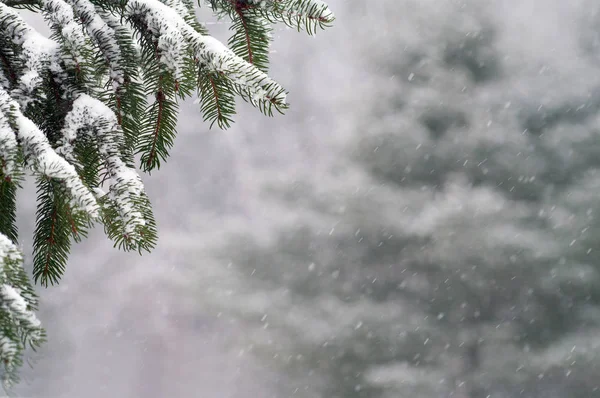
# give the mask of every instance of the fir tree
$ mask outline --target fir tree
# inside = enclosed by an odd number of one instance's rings
[[[288,107],[285,90],[267,75],[269,46],[273,24],[278,22],[312,33],[331,24],[335,16],[321,0],[210,0],[208,5],[218,17],[231,19],[232,35],[227,46],[210,36],[204,26],[197,21],[192,0],[0,0],[0,356],[4,369],[3,381],[5,388],[15,383],[25,347],[37,348],[45,339],[44,331],[35,315],[38,300],[22,264],[23,258],[17,246],[16,192],[27,173],[35,176],[37,183],[37,210],[33,252],[33,280],[43,286],[57,284],[64,273],[71,244],[85,238],[88,230],[96,223],[101,223],[108,237],[122,250],[149,251],[156,245],[157,233],[150,203],[135,167],[136,155],[140,160],[139,167],[148,174],[166,160],[174,140],[179,101],[196,94],[205,120],[212,126],[229,127],[234,117],[236,95],[252,104],[265,114],[281,113]],[[19,8],[41,13],[53,32],[49,38],[42,36],[21,18]]]

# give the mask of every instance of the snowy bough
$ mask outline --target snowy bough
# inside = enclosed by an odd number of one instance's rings
[[[35,314],[37,298],[23,267],[23,258],[17,246],[16,209],[16,191],[27,174],[33,175],[37,182],[37,209],[33,253],[33,280],[43,286],[57,284],[64,273],[71,244],[85,238],[89,228],[99,222],[115,245],[124,250],[148,251],[155,246],[157,235],[151,207],[135,165],[136,157],[143,172],[156,170],[166,159],[174,140],[179,101],[196,94],[205,122],[227,128],[233,121],[236,97],[240,97],[268,115],[287,109],[285,90],[267,75],[269,43],[273,24],[278,22],[312,33],[331,24],[335,16],[321,0],[211,0],[206,3],[219,18],[230,18],[232,34],[227,46],[212,37],[196,18],[193,0],[0,0],[0,355],[5,389],[15,382],[25,347],[38,347],[46,336]],[[42,13],[53,34],[48,39],[22,20],[18,8]]]

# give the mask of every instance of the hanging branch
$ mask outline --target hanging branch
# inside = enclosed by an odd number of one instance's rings
[[[23,258],[17,248],[16,193],[26,172],[34,175],[37,186],[37,208],[33,247],[33,280],[44,286],[56,284],[65,273],[72,243],[81,241],[95,222],[101,223],[106,234],[119,248],[141,252],[151,250],[157,242],[156,223],[141,178],[134,165],[135,155],[139,155],[141,171],[150,172],[165,162],[175,141],[179,102],[194,95],[209,129],[215,124],[225,129],[234,122],[236,96],[240,97],[268,116],[287,109],[286,90],[267,75],[272,23],[280,22],[314,34],[315,30],[330,25],[334,16],[321,0],[210,0],[215,15],[230,18],[232,35],[227,46],[210,36],[206,28],[196,18],[194,0],[0,0],[0,359],[4,367],[5,388],[15,381],[25,345],[38,346],[44,339],[43,330],[33,314],[38,303],[22,265]],[[50,26],[51,37],[43,37],[24,21],[16,9],[27,9],[41,14]]]

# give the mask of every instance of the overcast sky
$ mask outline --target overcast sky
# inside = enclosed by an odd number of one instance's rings
[[[394,359],[382,363],[366,354],[355,354],[364,363],[351,388],[359,397],[465,398],[526,396],[547,397],[600,396],[590,375],[585,377],[569,355],[596,353],[599,348],[594,288],[599,281],[597,261],[600,201],[599,160],[600,6],[590,0],[485,0],[459,1],[413,0],[329,0],[337,18],[334,27],[311,37],[280,26],[275,31],[270,74],[290,91],[288,115],[269,118],[241,103],[236,123],[229,131],[209,130],[193,103],[183,104],[173,155],[161,170],[144,178],[159,226],[159,245],[152,254],[119,253],[97,228],[87,241],[75,246],[64,278],[58,287],[41,290],[41,317],[50,335],[33,368],[24,372],[23,396],[72,397],[296,397],[331,398],[344,393],[334,370],[342,365],[340,357],[321,355],[329,345],[360,353],[360,332],[397,336],[398,330],[425,330],[422,357],[435,356],[428,365]],[[479,392],[456,388],[447,380],[463,377],[464,354],[442,354],[472,337],[482,342],[481,372],[468,376]],[[20,201],[21,237],[26,251],[30,249],[34,204],[30,188]],[[226,24],[208,25],[219,38],[227,39]],[[388,282],[403,293],[378,297]],[[488,374],[506,372],[508,380],[501,383]],[[512,378],[521,365],[532,372]],[[552,318],[554,297],[559,320]],[[452,286],[438,291],[450,277]],[[460,295],[472,291],[472,302]],[[569,319],[562,312],[578,313]],[[598,369],[591,359],[587,368]]]

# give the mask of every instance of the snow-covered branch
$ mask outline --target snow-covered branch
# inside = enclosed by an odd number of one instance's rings
[[[3,332],[0,336],[0,360],[4,368],[3,383],[5,388],[10,388],[11,384],[18,379],[15,372],[22,363],[23,350],[28,346],[37,347],[45,338],[45,334],[38,319],[33,311],[37,308],[37,298],[32,290],[25,272],[22,267],[23,259],[19,250],[6,236],[0,233],[0,328]]]
[[[13,118],[16,135],[20,142],[29,166],[38,173],[57,180],[63,181],[70,194],[75,207],[86,212],[92,218],[97,218],[99,214],[99,207],[92,193],[82,182],[73,165],[69,163],[53,149],[44,133],[29,119],[22,114],[18,105],[5,90],[0,89],[0,110],[8,119]]]

